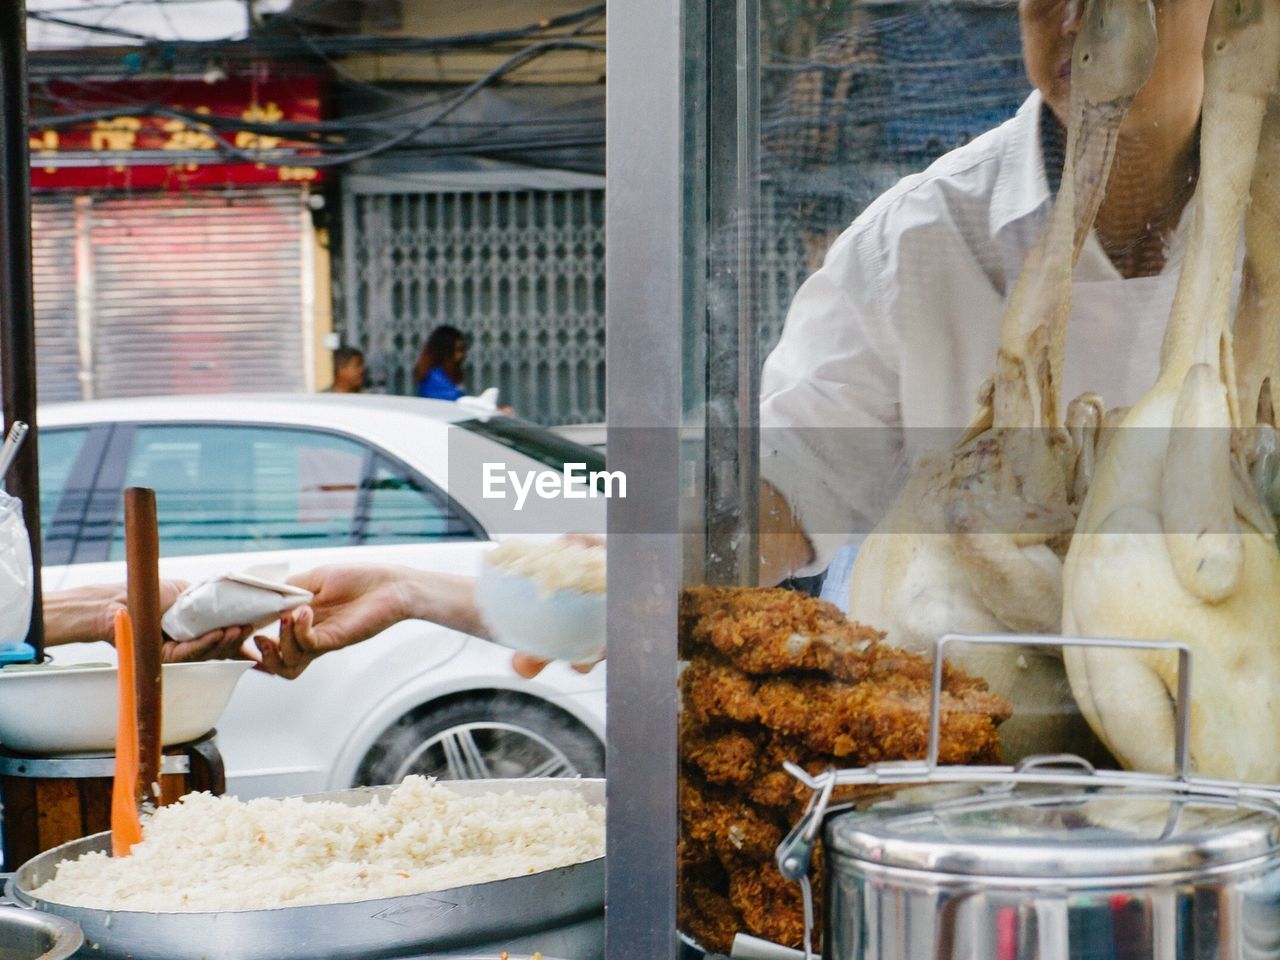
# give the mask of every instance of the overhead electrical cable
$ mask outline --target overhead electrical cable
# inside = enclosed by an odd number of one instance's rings
[[[350,118],[336,121],[256,123],[233,118],[180,110],[154,102],[127,106],[110,106],[74,114],[33,117],[30,122],[33,129],[57,128],[128,115],[175,119],[198,128],[213,140],[219,153],[247,162],[276,166],[293,166],[301,163],[313,167],[333,167],[365,159],[406,144],[443,121],[492,83],[553,50],[576,49],[603,52],[603,45],[568,37],[544,40],[530,45],[504,60],[470,85],[446,97],[440,106],[419,122],[380,129],[377,124],[364,127],[368,132],[384,134],[378,142],[353,149],[345,142],[337,143],[321,139],[325,134],[351,133],[362,127]],[[223,131],[241,131],[293,138],[315,138],[303,152],[293,148],[260,151],[239,147],[222,135]],[[457,145],[445,144],[441,146],[457,151]],[[312,149],[322,151],[318,153],[305,152]]]

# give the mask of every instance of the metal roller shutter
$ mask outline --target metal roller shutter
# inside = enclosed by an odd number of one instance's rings
[[[35,297],[35,318],[38,394],[41,402],[81,399],[82,391],[79,376],[80,361],[78,343],[76,303],[77,288],[76,227],[74,198],[66,195],[36,195],[32,205],[33,281]]]
[[[304,205],[299,190],[95,198],[90,230],[93,255],[95,396],[104,397],[178,393],[191,394],[238,390],[300,390],[305,387],[304,336]]]

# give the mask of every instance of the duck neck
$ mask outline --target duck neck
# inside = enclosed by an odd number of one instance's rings
[[[1236,253],[1266,105],[1265,99],[1226,92],[1217,97],[1211,89],[1206,95],[1201,147],[1205,175],[1200,178],[1193,202],[1191,232],[1163,348],[1162,379],[1169,378],[1180,384],[1191,365],[1205,362],[1220,370],[1221,344],[1229,316]]]

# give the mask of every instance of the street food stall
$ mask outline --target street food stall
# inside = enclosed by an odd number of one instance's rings
[[[609,516],[609,777],[571,790],[597,819],[607,798],[607,856],[592,848],[531,875],[395,894],[397,886],[294,905],[121,899],[154,893],[152,881],[98,881],[124,831],[79,838],[20,864],[7,890],[28,911],[74,922],[105,957],[445,957],[510,950],[564,960],[813,960],[1176,958],[1280,958],[1280,549],[1280,443],[1271,381],[1280,363],[1274,313],[1280,215],[1280,2],[1199,0],[1199,18],[1158,0],[793,3],[782,0],[658,0],[610,7],[608,257],[609,463],[628,479]],[[405,801],[378,789],[280,802],[315,805],[321,871],[341,819]],[[153,823],[176,824],[175,844],[201,835],[161,811]],[[5,422],[33,412],[11,404],[6,346]],[[21,231],[19,195],[2,225]],[[370,878],[334,874],[343,890]]]
[[[1276,359],[1271,291],[1280,9],[1270,3],[1201,3],[1193,29],[1160,3],[804,4],[674,2],[611,10],[609,226],[610,467],[627,473],[631,496],[610,513],[609,956],[897,958],[1277,956],[1276,619],[1277,576],[1271,375]],[[807,281],[780,280],[779,252],[798,235],[810,245]],[[1152,109],[1156,92],[1191,109],[1182,122]]]

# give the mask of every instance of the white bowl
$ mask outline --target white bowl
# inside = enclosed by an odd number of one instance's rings
[[[114,748],[118,709],[116,668],[112,666],[89,666],[42,670],[0,671],[0,745],[18,752],[40,755],[111,752]],[[253,665],[248,661],[215,660],[203,662],[165,664],[162,668],[162,742],[163,746],[192,742],[211,730],[224,710],[239,678]]]
[[[544,658],[580,663],[596,661],[604,653],[606,633],[606,595],[564,589],[551,592],[542,591],[533,579],[506,571],[487,562],[482,565],[476,584],[476,601],[484,621],[489,627],[495,641],[505,646]]]

